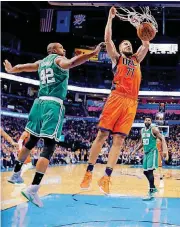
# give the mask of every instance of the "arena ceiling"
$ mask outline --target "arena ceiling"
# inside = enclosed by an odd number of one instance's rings
[[[93,46],[104,40],[104,31],[107,19],[109,9],[112,4],[107,2],[97,8],[97,3],[90,2],[83,4],[81,3],[75,6],[75,3],[64,3],[61,1],[57,2],[55,6],[53,2],[24,2],[12,1],[10,2],[2,2],[1,7],[2,23],[1,27],[2,35],[2,43],[7,42],[11,43],[11,40],[21,40],[21,50],[28,52],[44,54],[46,50],[46,47],[49,42],[59,41],[64,45],[68,53],[72,54],[75,47],[86,46]],[[180,3],[172,1],[166,2],[117,2],[113,2],[116,6],[120,4],[127,7],[132,6],[137,7],[141,5],[150,5],[150,8],[159,25],[159,31],[155,39],[159,42],[172,42],[179,43],[180,47],[180,29],[176,29],[180,27]],[[67,34],[53,32],[47,33],[41,33],[39,28],[40,22],[40,9],[49,9],[61,10],[69,10],[77,12],[84,12],[87,16],[87,23],[86,30],[83,35],[74,34],[71,32]],[[140,40],[137,37],[136,30],[130,23],[121,21],[117,17],[113,22],[113,39],[116,45],[124,39],[129,39],[133,44],[134,49],[136,50],[140,44]],[[163,35],[163,7],[165,7],[165,35]],[[72,55],[67,56],[71,57]]]

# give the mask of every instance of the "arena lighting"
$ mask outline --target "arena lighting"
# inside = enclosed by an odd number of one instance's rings
[[[69,91],[73,91],[87,93],[104,94],[110,94],[111,90],[109,89],[105,89],[91,88],[81,87],[70,85],[68,85],[68,89]],[[11,80],[19,82],[22,82],[28,84],[39,85],[39,81],[37,80],[35,80],[14,75],[1,72],[0,74],[0,78]],[[176,92],[160,91],[140,91],[139,94],[141,96],[167,96],[180,97],[180,92]]]
[[[94,1],[92,2],[88,1],[85,3],[84,1],[79,0],[79,1],[75,2],[77,1],[48,1],[49,4],[55,6],[62,6],[60,7],[69,6],[74,6],[79,7],[77,6],[82,6],[86,7],[91,6],[97,7],[101,6],[107,6],[111,7],[113,2],[113,5],[116,7],[123,7],[121,6],[128,7],[135,7],[144,6],[145,4],[145,2],[143,1],[113,1],[114,2],[108,1]],[[148,1],[148,5],[152,7],[163,7],[161,6],[168,7],[180,7],[180,5],[178,1]]]
[[[149,46],[150,54],[174,54],[178,53],[178,44],[162,43],[150,43],[150,48]]]

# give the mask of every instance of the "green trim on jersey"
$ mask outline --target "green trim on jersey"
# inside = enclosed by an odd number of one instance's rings
[[[63,100],[66,98],[68,88],[69,70],[63,69],[59,66],[56,64],[55,60],[60,57],[59,55],[55,54],[50,54],[40,62],[38,70],[40,82],[38,97],[43,96],[48,96],[55,97],[59,98]]]

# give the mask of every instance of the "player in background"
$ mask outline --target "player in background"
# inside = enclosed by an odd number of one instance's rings
[[[141,140],[140,142],[132,153],[132,155],[137,152],[137,151],[143,147],[144,152],[143,163],[144,174],[148,180],[149,184],[149,189],[148,196],[143,200],[151,200],[154,196],[154,194],[158,191],[155,186],[154,181],[154,175],[153,171],[158,168],[158,158],[157,139],[158,139],[162,142],[162,146],[163,154],[165,154],[167,159],[168,159],[168,151],[166,142],[164,136],[160,133],[158,128],[151,125],[152,121],[150,117],[146,117],[144,121],[145,126],[141,131]]]
[[[162,144],[161,140],[157,138],[156,143],[158,144],[156,144],[158,151],[158,167],[159,175],[160,179],[159,188],[164,188],[163,171],[162,173],[163,158],[163,151]],[[162,135],[162,137],[164,137],[162,133],[163,132],[159,130]]]
[[[0,133],[2,137],[6,140],[13,146],[17,149],[19,149],[19,144],[12,139],[0,126]]]
[[[30,112],[28,121],[25,130],[30,133],[29,139],[22,148],[15,165],[14,172],[9,181],[15,183],[24,181],[21,177],[21,169],[24,162],[40,138],[44,138],[44,147],[36,166],[36,172],[32,184],[22,191],[22,194],[30,201],[39,207],[42,207],[43,205],[37,193],[40,187],[40,183],[45,173],[55,149],[56,141],[59,143],[62,129],[65,110],[63,103],[63,101],[66,97],[68,88],[69,69],[84,63],[90,58],[98,54],[101,49],[102,43],[97,46],[95,50],[90,53],[81,55],[68,59],[65,56],[66,51],[60,43],[50,43],[47,48],[48,56],[41,60],[34,63],[23,64],[12,67],[11,63],[6,59],[4,63],[5,69],[8,73],[33,72],[38,71],[40,83],[38,97],[34,102]]]
[[[105,32],[105,37],[104,37],[108,54],[110,56],[112,63],[112,70],[114,74],[114,78],[112,84],[112,90],[107,100],[101,115],[100,120],[98,125],[99,129],[97,136],[93,143],[90,151],[90,155],[87,169],[84,177],[80,185],[81,189],[88,189],[92,180],[92,174],[95,163],[103,145],[111,132],[113,135],[113,143],[109,155],[104,175],[98,182],[99,187],[102,192],[109,195],[109,187],[110,179],[113,169],[117,162],[120,152],[122,146],[127,135],[128,135],[134,121],[137,109],[137,103],[138,95],[140,87],[141,79],[141,74],[140,63],[145,57],[149,49],[149,41],[142,41],[142,44],[138,50],[134,55],[133,50],[130,41],[126,40],[122,41],[119,46],[119,52],[117,51],[115,46],[112,40],[112,21],[116,14],[116,10],[113,6],[109,12],[108,20],[106,25]]]
[[[163,153],[162,144],[161,140],[157,139],[157,144],[158,154],[158,158],[159,168],[158,168],[160,179],[159,188],[164,188],[164,184],[162,168],[164,161]],[[164,125],[164,117],[165,105],[162,103],[161,102],[159,112],[156,114],[155,119],[156,124],[160,131],[163,137],[163,131],[161,127],[160,126]],[[167,174],[163,175],[166,176],[166,175]]]
[[[172,171],[171,169],[167,170],[163,175],[163,167],[162,169],[164,161],[162,160],[164,160],[164,156],[162,150],[162,143],[158,138],[157,140],[157,145],[158,153],[158,157],[159,169],[158,167],[160,179],[159,188],[164,188],[164,178],[163,180],[164,176],[166,178],[171,178],[172,176]],[[168,160],[169,156],[168,155],[168,159],[166,156],[166,160]],[[161,130],[160,133],[162,134]]]

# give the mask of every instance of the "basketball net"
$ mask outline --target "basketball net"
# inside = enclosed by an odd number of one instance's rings
[[[116,16],[121,20],[125,21],[129,21],[133,26],[137,28],[140,24],[144,22],[148,22],[152,24],[157,32],[158,32],[158,25],[155,19],[151,14],[149,7],[140,7],[140,8],[142,12],[140,13],[135,11],[135,9],[131,7],[130,8],[132,11],[124,7],[120,7],[119,9],[125,12],[122,14],[117,11]]]

